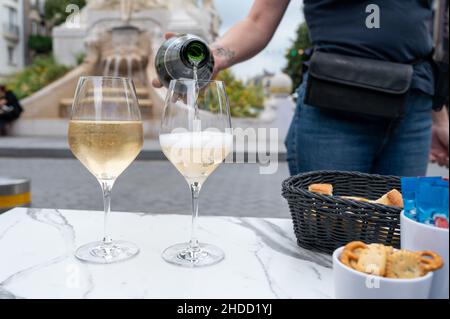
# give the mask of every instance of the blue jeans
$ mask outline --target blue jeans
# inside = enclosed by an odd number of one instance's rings
[[[432,97],[419,91],[411,91],[408,98],[404,117],[399,119],[390,119],[323,109],[308,105],[303,102],[306,86],[307,76],[298,90],[299,97],[296,110],[285,142],[287,149],[287,158],[291,175],[318,170],[332,170],[355,171],[375,174],[405,176],[422,176],[426,174],[431,143],[432,113]]]

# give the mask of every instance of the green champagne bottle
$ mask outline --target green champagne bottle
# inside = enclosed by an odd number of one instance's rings
[[[188,79],[211,80],[214,67],[214,59],[206,42],[201,38],[197,36],[189,34],[180,34],[165,41],[159,49],[155,59],[155,67],[160,80],[165,87],[169,86],[171,80],[176,79]]]

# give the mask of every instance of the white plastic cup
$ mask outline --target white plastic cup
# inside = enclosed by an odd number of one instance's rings
[[[433,275],[431,272],[422,277],[410,279],[401,279],[387,278],[370,275],[357,271],[343,264],[339,259],[344,247],[340,247],[333,252],[333,266],[334,288],[335,298],[340,299],[427,299],[430,293]]]
[[[444,259],[444,266],[440,269],[434,272],[434,277],[431,289],[430,298],[435,299],[449,299],[449,230],[417,222],[406,216],[402,210],[401,215],[401,248],[413,251],[429,250],[439,254]]]

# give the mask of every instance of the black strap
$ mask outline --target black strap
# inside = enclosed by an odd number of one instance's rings
[[[429,54],[425,57],[418,58],[414,60],[413,60],[409,63],[405,63],[411,65],[416,66],[424,63],[433,61],[435,52],[435,48],[433,48]]]

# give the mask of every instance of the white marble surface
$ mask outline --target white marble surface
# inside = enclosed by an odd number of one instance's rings
[[[287,219],[273,219],[218,217],[201,217],[199,223],[199,236],[202,241],[217,245],[225,251],[226,257],[222,263],[207,268],[189,269],[170,265],[163,261],[160,256],[162,250],[172,244],[185,241],[189,235],[190,216],[123,213],[112,213],[110,220],[111,233],[114,239],[125,239],[135,242],[141,249],[140,255],[130,260],[121,263],[106,265],[93,265],[80,262],[73,257],[74,249],[82,244],[101,238],[103,213],[99,212],[17,208],[0,215],[0,298],[332,298],[333,291],[331,261],[329,256],[315,253],[300,248],[296,244],[291,221]]]

